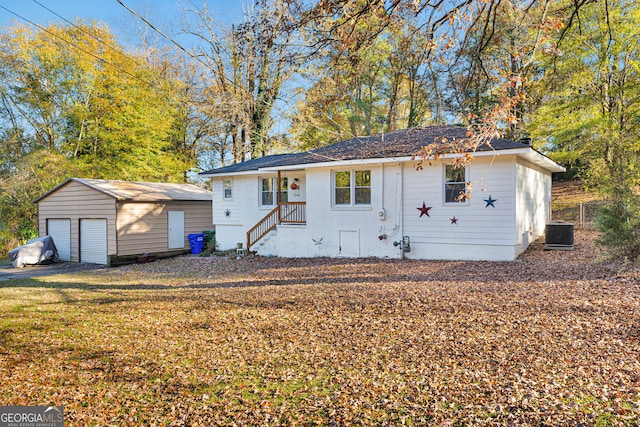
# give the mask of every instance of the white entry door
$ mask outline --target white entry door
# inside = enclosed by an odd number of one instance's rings
[[[80,262],[107,265],[107,221],[104,219],[80,219]]]
[[[168,249],[182,249],[185,247],[184,224],[184,211],[168,211]]]
[[[52,237],[59,254],[59,259],[67,262],[71,260],[71,229],[70,225],[71,223],[70,219],[47,219],[47,234]]]

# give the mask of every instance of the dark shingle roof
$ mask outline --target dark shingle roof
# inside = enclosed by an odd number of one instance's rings
[[[224,173],[231,173],[257,170],[261,168],[270,167],[289,165],[298,163],[294,159],[305,153],[296,153],[292,154],[281,154],[271,155],[253,159],[243,162],[222,167],[206,172],[199,173],[200,175]]]
[[[456,140],[464,140],[468,138],[466,128],[454,126],[431,126],[429,127],[400,130],[378,135],[358,137],[343,141],[327,146],[301,153],[273,155],[255,159],[201,173],[202,175],[221,174],[257,170],[261,168],[336,161],[375,158],[387,158],[411,156],[417,153],[421,147],[436,143],[440,143],[444,137],[449,141]],[[500,150],[525,147],[523,143],[500,138],[493,138],[490,145],[484,144],[479,147],[478,151]]]

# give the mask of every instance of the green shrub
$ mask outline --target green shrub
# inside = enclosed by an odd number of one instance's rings
[[[601,233],[598,243],[606,246],[611,254],[616,257],[621,257],[633,262],[637,261],[640,257],[640,198],[634,194],[630,196],[615,200],[610,200],[605,206],[601,208],[596,219],[596,224],[597,230]]]

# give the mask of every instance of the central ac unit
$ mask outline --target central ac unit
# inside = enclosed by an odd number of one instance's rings
[[[574,250],[574,225],[571,223],[555,222],[546,224],[545,241],[545,250],[557,249],[564,250]]]

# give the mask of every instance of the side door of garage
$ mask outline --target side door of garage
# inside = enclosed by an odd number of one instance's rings
[[[80,219],[80,262],[107,265],[107,219]]]
[[[52,237],[58,252],[60,260],[69,262],[71,259],[71,223],[70,219],[47,219],[47,234]]]
[[[184,223],[184,211],[168,211],[168,249],[183,249],[185,246]]]

